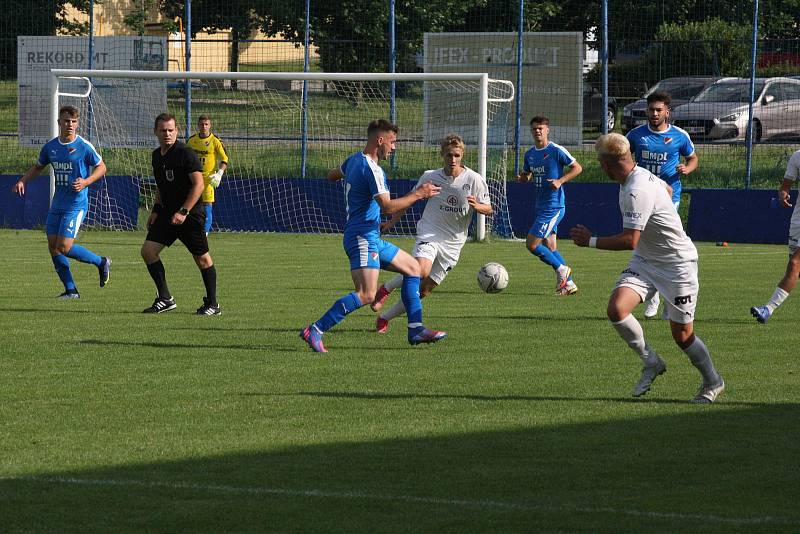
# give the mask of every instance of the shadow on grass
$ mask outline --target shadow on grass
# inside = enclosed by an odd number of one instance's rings
[[[411,436],[396,437],[394,421],[374,417],[373,394],[309,393],[309,410],[327,410],[328,416],[304,432],[305,445],[272,449],[268,438],[241,445],[250,450],[213,455],[204,452],[202,436],[192,434],[192,429],[170,429],[168,439],[195,442],[183,460],[136,463],[81,470],[0,474],[0,522],[4,530],[45,531],[127,530],[192,531],[427,531],[478,532],[539,531],[788,532],[800,529],[800,486],[797,481],[800,434],[797,404],[740,407],[693,407],[676,414],[674,408],[648,406],[655,414],[643,415],[641,411],[619,412],[618,419],[572,424],[544,424],[487,431],[438,434],[434,421]],[[120,447],[159,456],[167,442],[140,443],[117,437]],[[274,435],[285,422],[266,413],[247,423]],[[440,421],[457,425],[461,416],[449,410],[458,404],[440,404]],[[424,409],[414,399],[440,396],[412,395],[404,410]],[[331,443],[328,431],[339,437],[342,424],[351,425],[347,437]],[[240,448],[232,431],[228,450]],[[108,458],[122,458],[118,450]],[[473,396],[453,396],[455,401]]]

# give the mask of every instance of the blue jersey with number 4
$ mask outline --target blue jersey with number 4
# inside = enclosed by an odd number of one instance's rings
[[[564,188],[552,189],[548,181],[561,178],[564,174],[563,169],[576,161],[564,147],[550,141],[546,146],[540,149],[534,146],[525,153],[524,158],[523,171],[531,173],[537,189],[536,212],[556,210],[565,207],[565,197]]]
[[[53,167],[55,178],[55,191],[50,210],[70,211],[79,209],[88,210],[88,187],[78,192],[73,191],[73,183],[76,179],[88,177],[91,173],[91,168],[99,164],[102,158],[92,144],[81,137],[76,135],[76,139],[69,143],[63,143],[56,137],[45,144],[41,149],[38,160],[38,164],[43,167],[49,164]]]
[[[360,151],[347,158],[340,168],[345,177],[345,195],[347,214],[347,221],[345,227],[345,234],[351,234],[364,235],[370,232],[379,233],[381,218],[380,206],[375,200],[376,196],[389,192],[384,171],[377,163]]]
[[[695,149],[688,132],[671,124],[666,130],[657,132],[650,129],[649,124],[644,124],[633,129],[626,135],[631,145],[631,150],[638,165],[646,169],[672,186],[673,190],[673,203],[680,200],[681,185],[680,181],[681,175],[677,170],[681,156],[688,157],[695,153]]]

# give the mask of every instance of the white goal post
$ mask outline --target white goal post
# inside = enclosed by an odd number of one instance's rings
[[[367,123],[376,118],[394,119],[400,127],[400,146],[386,176],[415,181],[424,169],[440,167],[438,140],[452,131],[464,137],[469,151],[464,161],[493,183],[494,219],[505,218],[498,233],[495,225],[488,230],[502,235],[511,231],[505,199],[506,157],[509,134],[508,116],[515,89],[510,81],[490,79],[487,73],[395,73],[233,72],[86,70],[52,69],[50,114],[54,135],[58,135],[58,108],[68,102],[81,108],[81,134],[102,152],[113,178],[130,177],[143,197],[135,200],[140,206],[148,207],[147,191],[153,188],[148,154],[156,145],[151,123],[157,114],[166,111],[174,113],[182,134],[194,128],[200,113],[212,116],[212,131],[225,142],[232,161],[215,207],[222,215],[227,207],[245,220],[245,205],[279,221],[262,224],[251,220],[233,224],[227,214],[218,217],[217,230],[315,231],[333,233],[341,230],[337,221],[322,212],[335,193],[301,191],[299,178],[322,178],[319,168],[337,166],[347,155],[362,148]],[[119,228],[136,227],[136,220],[117,223],[113,209],[121,203],[114,192],[97,203],[97,216],[86,221],[104,227]],[[482,215],[475,226],[475,239],[484,240],[487,231]],[[404,229],[399,225],[400,233],[413,234],[413,220]],[[302,206],[289,206],[299,200]],[[242,202],[232,205],[234,197]]]

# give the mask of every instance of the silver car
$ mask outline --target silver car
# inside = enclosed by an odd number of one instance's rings
[[[737,141],[745,139],[749,112],[750,79],[737,78],[720,80],[707,88],[688,103],[677,107],[672,111],[671,122],[687,131],[695,141]],[[800,136],[800,80],[782,77],[756,78],[755,83],[755,98],[753,102],[753,125],[755,142],[770,138],[784,138]]]

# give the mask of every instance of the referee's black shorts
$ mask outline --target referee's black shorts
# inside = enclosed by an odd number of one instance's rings
[[[168,247],[172,245],[176,239],[181,241],[193,256],[201,256],[209,251],[208,243],[204,228],[205,214],[201,211],[191,211],[181,225],[174,225],[170,223],[171,215],[159,214],[155,221],[148,231],[146,240],[162,244]]]

